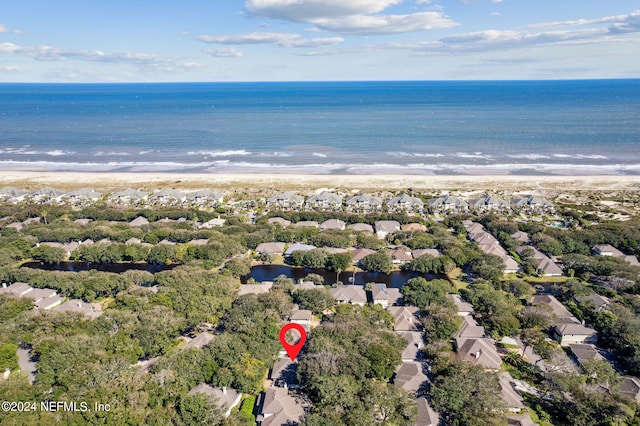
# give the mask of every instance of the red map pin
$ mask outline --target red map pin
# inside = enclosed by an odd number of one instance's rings
[[[303,326],[299,324],[295,323],[288,323],[283,326],[280,331],[279,339],[283,347],[289,356],[293,363],[300,352],[306,341],[306,332]],[[286,335],[289,330],[296,330],[300,334],[300,338],[298,342],[293,344],[288,343],[286,339]]]

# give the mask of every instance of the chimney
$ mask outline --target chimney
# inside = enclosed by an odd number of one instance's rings
[[[77,302],[77,306],[78,308],[82,308],[82,303],[81,302]]]
[[[482,351],[480,350],[479,350],[474,354],[475,358],[475,359],[479,359],[479,358],[481,355]]]
[[[225,385],[224,387],[223,385],[222,390],[223,395],[226,395],[227,394],[227,390]]]
[[[7,283],[3,282],[2,284],[2,288],[7,288]]]
[[[8,368],[6,368],[3,374],[3,379],[6,380],[9,378],[10,373],[10,369]]]

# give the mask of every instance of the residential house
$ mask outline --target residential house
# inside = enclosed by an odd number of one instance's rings
[[[512,414],[507,416],[507,426],[538,426],[538,424],[533,422],[533,421],[528,413],[524,413],[520,414]]]
[[[186,199],[186,195],[181,191],[173,189],[164,189],[166,190],[161,190],[153,194],[148,197],[149,200],[163,205],[171,205],[182,204]]]
[[[16,282],[8,286],[6,283],[2,283],[2,288],[0,288],[0,294],[11,294],[17,297],[22,297],[29,292],[33,290],[33,287],[26,283],[22,282]]]
[[[593,251],[597,254],[603,256],[609,256],[625,260],[625,261],[634,266],[640,266],[640,264],[635,256],[631,255],[626,255],[619,250],[612,246],[608,244],[601,244],[593,247]]]
[[[529,303],[533,306],[541,306],[549,308],[554,317],[554,322],[558,324],[563,323],[580,323],[571,313],[555,296],[549,295],[534,295]]]
[[[351,230],[358,232],[363,232],[373,234],[374,232],[373,228],[370,224],[362,223],[357,223],[346,226],[348,227],[345,228]]]
[[[210,220],[199,225],[200,230],[201,229],[210,229],[216,227],[220,227],[224,225],[226,221],[226,220],[219,217]]]
[[[338,303],[342,303],[358,305],[363,306],[367,303],[367,298],[366,293],[363,287],[359,285],[342,285],[329,290]]]
[[[524,245],[517,248],[516,250],[520,255],[527,251],[533,252],[533,258],[538,261],[537,273],[542,276],[560,276],[564,275],[562,270],[554,261],[534,247],[529,245]]]
[[[470,200],[469,203],[469,207],[474,210],[481,212],[486,212],[505,211],[510,209],[510,206],[508,202],[500,198],[488,195],[485,195],[479,198]]]
[[[293,210],[301,208],[304,202],[304,197],[288,191],[282,193],[273,195],[267,199],[267,207],[270,208],[291,209]]]
[[[530,240],[528,234],[525,232],[521,231],[517,231],[509,236],[515,240],[524,244],[528,244]]]
[[[463,320],[460,327],[458,331],[454,336],[455,339],[465,339],[484,338],[488,337],[488,333],[487,333],[485,328],[479,325],[475,319],[471,315],[462,316]]]
[[[487,370],[499,371],[502,362],[500,356],[498,353],[492,340],[487,338],[471,338],[467,339],[456,339],[457,357],[459,360],[469,362],[476,365],[480,365]]]
[[[561,346],[566,347],[573,343],[596,343],[598,335],[597,331],[584,325],[577,323],[565,323],[563,324],[554,324],[551,329],[553,338],[558,341]]]
[[[272,380],[275,386],[293,389],[299,388],[300,386],[297,376],[298,364],[297,362],[292,362],[288,356],[276,360],[273,367],[270,372],[269,379]]]
[[[108,199],[109,202],[119,204],[134,204],[146,200],[148,194],[142,191],[139,191],[131,188],[127,188],[127,189],[117,192],[111,195]]]
[[[418,408],[418,413],[416,422],[413,426],[438,426],[440,423],[440,417],[438,413],[431,407],[428,401],[424,396],[415,400]]]
[[[290,225],[291,223],[292,222],[281,217],[273,217],[268,219],[268,224],[273,225],[278,225],[282,227],[286,227]]]
[[[610,303],[610,299],[604,296],[600,295],[596,293],[593,293],[587,296],[578,296],[574,299],[579,303],[583,305],[592,307],[597,313],[607,308]]]
[[[402,299],[402,294],[399,289],[395,288],[389,288],[383,283],[374,283],[371,288],[372,300],[372,304],[379,304],[386,309],[390,305],[397,305]]]
[[[28,191],[23,190],[13,187],[8,186],[6,187],[0,188],[0,201],[9,202],[13,202],[13,203],[21,201],[28,193]]]
[[[224,196],[220,193],[216,192],[209,189],[205,189],[190,193],[186,195],[186,200],[190,203],[194,205],[215,207],[223,202]]]
[[[304,326],[308,330],[312,320],[312,311],[303,309],[293,310],[289,318],[289,322],[298,324]]]
[[[376,234],[378,238],[383,239],[389,234],[392,234],[400,231],[401,227],[399,222],[392,220],[385,220],[381,221],[377,221],[374,223]]]
[[[396,369],[393,379],[393,384],[398,388],[414,394],[419,393],[425,389],[426,382],[428,382],[428,378],[424,372],[425,367],[423,363],[418,361],[410,361],[406,362],[402,362]]]
[[[264,281],[259,284],[241,284],[237,294],[238,297],[246,294],[260,294],[269,292],[273,285],[273,281]]]
[[[432,257],[441,257],[441,253],[436,249],[416,249],[411,252],[413,258],[416,259],[422,256],[427,255],[431,256]]]
[[[354,196],[347,198],[345,203],[346,205],[347,211],[360,212],[362,213],[379,212],[382,210],[382,200],[369,194],[359,194]]]
[[[322,230],[345,230],[346,226],[345,222],[341,220],[337,219],[330,219],[323,222],[319,225],[319,229]]]
[[[201,393],[213,398],[220,407],[225,410],[225,417],[229,416],[233,408],[237,407],[240,403],[243,395],[234,389],[224,387],[220,388],[211,386],[207,384],[200,384],[189,391],[188,395],[193,395]]]
[[[554,204],[544,198],[531,195],[521,197],[512,199],[511,204],[512,208],[516,210],[523,210],[523,209],[531,211],[546,211],[553,210]]]
[[[147,225],[149,225],[149,222],[147,218],[143,216],[138,216],[138,217],[129,222],[129,226],[132,227],[139,227]]]
[[[80,218],[75,220],[74,219],[74,223],[82,226],[85,226],[89,224],[94,220],[92,219],[84,218]]]
[[[640,379],[636,377],[630,376],[623,376],[622,378],[623,380],[619,387],[619,393],[625,396],[634,400],[638,403],[640,403]]]
[[[401,212],[422,212],[424,205],[423,201],[419,198],[408,195],[404,193],[389,199],[386,202],[386,203],[390,211]]]
[[[397,332],[399,335],[406,339],[408,343],[401,354],[401,358],[403,362],[407,361],[411,361],[418,360],[422,358],[421,350],[423,349],[424,345],[423,337],[422,332],[416,331],[400,331],[402,332]]]
[[[453,301],[456,306],[457,311],[458,315],[463,317],[471,315],[474,311],[473,306],[469,303],[463,300],[461,296],[456,294],[447,294]]]
[[[94,319],[101,315],[102,311],[95,306],[94,304],[88,303],[78,299],[72,299],[53,308],[52,311],[59,312],[78,312],[90,318],[90,319]]]
[[[315,246],[306,244],[298,243],[294,243],[289,246],[285,252],[285,257],[290,257],[294,252],[299,251],[308,251],[318,248]]]
[[[200,349],[205,346],[213,340],[215,336],[208,332],[202,332],[192,339],[184,346],[180,349],[184,350],[193,348]]]
[[[71,203],[75,205],[84,205],[98,201],[102,197],[102,193],[97,192],[90,188],[82,188],[77,190],[70,192],[64,195],[63,199],[67,200]]]
[[[408,223],[410,224],[405,224],[401,225],[401,231],[406,232],[426,232],[427,229],[425,225],[420,223]]]
[[[270,256],[271,255],[275,255],[282,254],[285,249],[286,243],[280,242],[268,242],[266,243],[260,243],[255,249],[257,253]]]
[[[351,250],[352,263],[356,264],[360,262],[363,258],[371,254],[376,253],[376,251],[374,250],[363,248],[357,248],[359,249],[355,249]]]
[[[296,424],[300,422],[305,413],[304,406],[295,398],[288,394],[288,388],[278,387],[271,387],[266,390],[262,403],[260,413],[256,419],[261,426],[279,426],[289,424]]]
[[[402,265],[411,262],[413,259],[410,251],[406,248],[402,247],[399,247],[390,251],[389,254],[391,257],[393,264],[398,264]]]
[[[299,221],[292,226],[297,227],[311,227],[318,228],[319,225],[317,221]]]
[[[586,361],[595,360],[604,360],[604,358],[598,351],[595,345],[591,344],[572,343],[568,345],[571,352],[578,364],[581,365]]]
[[[54,201],[59,201],[65,193],[58,189],[50,187],[45,187],[32,192],[23,197],[35,203],[42,203]]]
[[[498,373],[499,380],[499,384],[503,401],[504,401],[508,411],[513,413],[517,413],[524,409],[525,407],[523,398],[514,386],[514,380],[508,371]]]
[[[459,212],[460,211],[464,211],[468,209],[468,205],[467,202],[459,198],[450,196],[445,194],[444,196],[433,199],[428,200],[428,204],[431,209],[438,211],[448,212],[453,211]]]
[[[337,210],[341,209],[342,205],[342,197],[336,194],[325,191],[321,192],[321,193],[309,196],[304,206],[308,209],[329,210]]]
[[[420,322],[417,317],[419,310],[417,307],[411,306],[391,306],[386,309],[394,318],[393,330],[398,332],[403,331],[420,331],[422,327]]]

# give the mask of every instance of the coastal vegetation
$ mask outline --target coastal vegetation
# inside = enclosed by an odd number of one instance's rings
[[[43,206],[2,204],[0,214],[0,283],[24,282],[37,289],[53,289],[63,298],[96,304],[102,314],[93,320],[77,312],[63,312],[35,307],[32,299],[0,293],[0,368],[11,371],[8,378],[0,382],[0,399],[94,401],[112,406],[112,411],[0,413],[1,424],[195,424],[252,425],[258,409],[252,402],[265,388],[265,379],[279,356],[278,332],[296,308],[310,311],[315,323],[298,363],[299,390],[291,391],[308,405],[302,425],[378,424],[413,425],[417,419],[416,396],[427,397],[447,425],[505,424],[497,371],[486,371],[457,358],[452,340],[464,322],[450,296],[457,293],[473,306],[473,317],[496,340],[512,336],[539,355],[547,366],[546,373],[503,346],[503,368],[535,389],[524,399],[528,410],[545,424],[574,425],[637,424],[638,403],[619,392],[623,375],[640,376],[640,267],[622,258],[594,254],[593,247],[608,243],[628,256],[640,256],[639,219],[610,220],[574,207],[559,207],[554,220],[564,224],[560,229],[544,221],[523,221],[493,213],[451,213],[443,217],[387,213],[359,214],[344,212],[266,212],[249,222],[245,209],[221,208],[216,211],[174,207],[135,208],[46,206],[46,219],[16,229],[8,224],[43,216]],[[392,384],[407,341],[393,331],[395,318],[379,305],[339,305],[331,292],[342,272],[370,271],[384,274],[402,270],[417,273],[401,287],[403,304],[415,307],[425,345],[419,351],[429,369],[429,383],[414,395]],[[555,314],[528,306],[535,292],[553,294],[576,318],[598,330],[597,346],[608,353],[608,361],[589,362],[569,372],[562,367],[568,358],[564,349],[547,339]],[[288,265],[327,270],[328,275],[305,278],[314,288],[301,288],[289,277],[276,277],[268,292],[237,295],[242,277],[249,275],[252,267],[270,261],[256,250],[261,243],[306,244],[316,247],[284,256]],[[277,216],[293,221],[338,219],[350,224],[392,220],[423,225],[425,230],[398,231],[382,237],[350,229],[336,230],[269,224],[268,219]],[[519,263],[520,272],[505,275],[503,259],[483,251],[478,243],[469,239],[464,223],[467,219],[482,224]],[[92,271],[73,272],[23,267],[28,262],[56,265],[69,259],[89,265],[152,264],[172,267],[156,273],[132,270],[121,273]],[[226,418],[214,399],[189,391],[202,383],[251,395]],[[558,261],[564,277],[544,277],[533,251],[518,251],[517,232],[527,233],[531,246]],[[18,350],[26,350],[37,367],[31,384],[27,373],[18,372]],[[403,262],[391,256],[395,250],[435,250]],[[214,336],[202,347],[182,347],[204,331]],[[224,226],[208,229],[196,225],[220,217],[226,220]],[[598,294],[610,301],[603,309],[583,297]],[[457,270],[466,287],[458,290],[449,274]],[[357,261],[352,256],[353,248],[374,250]],[[128,223],[142,215],[151,222],[137,228]],[[75,219],[92,219],[87,223],[77,223]]]

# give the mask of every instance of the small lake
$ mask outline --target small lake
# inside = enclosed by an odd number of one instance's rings
[[[292,267],[284,265],[259,265],[251,268],[251,273],[241,278],[244,285],[248,279],[252,278],[258,282],[267,281],[272,281],[280,275],[284,275],[292,279],[296,282],[310,274],[317,274],[323,276],[325,285],[330,285],[334,283],[336,279],[336,273],[323,269],[319,269]],[[409,279],[420,276],[430,280],[436,278],[441,278],[446,279],[446,277],[433,274],[421,274],[416,272],[402,271],[394,271],[389,274],[365,272],[344,272],[339,275],[339,280],[345,284],[349,284],[364,285],[369,282],[384,283],[389,287],[399,288],[406,283]]]
[[[136,263],[117,263],[105,264],[82,262],[62,262],[55,264],[47,264],[39,262],[26,262],[21,267],[51,271],[61,271],[76,272],[94,270],[103,272],[122,273],[131,270],[135,270],[146,271],[152,273],[160,272],[166,270],[170,270],[180,265],[178,264],[172,264],[168,265],[162,264]]]

